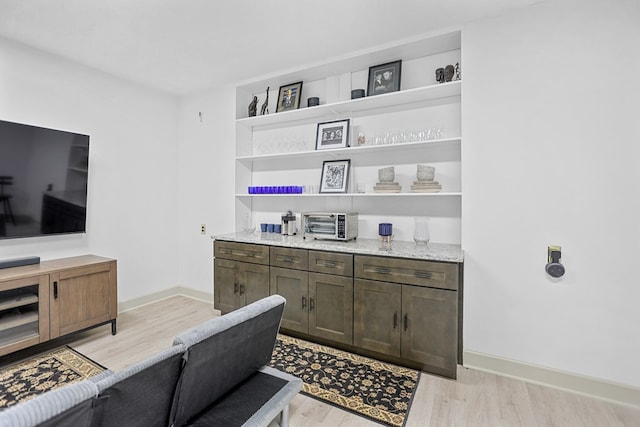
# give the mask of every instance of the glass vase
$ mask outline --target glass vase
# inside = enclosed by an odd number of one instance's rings
[[[425,217],[415,217],[414,220],[414,240],[417,246],[426,246],[430,239],[429,222],[429,218]]]

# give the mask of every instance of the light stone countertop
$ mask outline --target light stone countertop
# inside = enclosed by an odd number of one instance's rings
[[[401,241],[392,241],[390,251],[380,249],[380,242],[376,239],[368,239],[360,238],[348,242],[340,241],[303,239],[301,235],[287,236],[274,233],[253,233],[240,232],[227,234],[211,236],[212,240],[219,240],[244,243],[260,244],[284,247],[327,251],[369,255],[384,256],[457,263],[462,263],[464,259],[464,252],[458,244],[429,243],[426,247],[418,246],[413,242]]]

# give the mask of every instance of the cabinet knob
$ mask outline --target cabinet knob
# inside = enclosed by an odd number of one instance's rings
[[[404,318],[404,331],[406,332],[408,328],[408,314],[405,313]]]
[[[56,281],[53,282],[53,287],[54,299],[57,299],[58,297],[58,282]]]
[[[328,268],[336,268],[336,263],[332,261],[324,261],[324,266]]]
[[[314,298],[310,298],[309,301],[309,310],[312,311],[314,310]]]
[[[237,294],[238,292],[238,284],[236,283],[234,283],[234,294]]]
[[[393,317],[393,328],[394,330],[397,329],[398,314],[397,311],[395,311]]]
[[[306,297],[304,296],[302,296],[302,308],[304,309],[306,306]]]
[[[242,284],[240,284],[240,295],[244,294],[245,292],[245,286]]]

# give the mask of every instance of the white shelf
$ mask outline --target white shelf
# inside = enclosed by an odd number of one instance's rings
[[[421,193],[417,192],[413,193],[407,192],[402,192],[398,193],[322,193],[304,194],[306,193],[298,194],[255,194],[239,193],[235,195],[236,197],[259,198],[300,197],[359,197],[357,198],[366,197],[452,197],[450,196],[457,197],[463,196],[461,192],[449,192],[427,193]]]
[[[29,305],[38,302],[38,295],[34,294],[25,294],[21,295],[6,299],[0,299],[0,311],[23,306]]]
[[[397,152],[401,150],[412,150],[419,147],[437,146],[460,143],[461,138],[457,137],[455,138],[445,138],[422,141],[398,143],[393,144],[371,145],[356,146],[352,147],[333,149],[313,150],[297,152],[279,153],[245,156],[240,156],[236,157],[236,161],[247,162],[266,161],[284,159],[292,159],[301,158],[337,156],[345,154],[351,155],[354,154],[390,151]]]
[[[0,319],[0,331],[5,331],[17,327],[33,323],[38,321],[38,312],[34,310],[23,313],[9,314]]]
[[[367,224],[390,220],[406,234],[411,229],[414,216],[433,216],[433,236],[442,241],[460,243],[462,208],[462,80],[439,84],[434,82],[435,70],[447,64],[461,63],[461,32],[454,31],[391,44],[320,63],[263,77],[236,87],[235,156],[235,189],[236,229],[242,229],[248,214],[258,222],[270,222],[280,212],[291,210],[295,212],[314,211],[358,211],[362,222],[362,238],[373,232]],[[323,161],[350,159],[351,193],[247,194],[248,186],[291,185],[297,184],[316,189]],[[304,81],[304,97],[318,96],[324,104],[261,116],[247,117],[247,105],[255,95],[264,100],[266,87],[271,87],[273,99],[279,86],[296,81]],[[398,59],[403,60],[402,91],[348,100],[350,89],[367,87],[368,69],[371,65],[385,63]],[[350,136],[351,147],[315,150],[316,123],[351,118],[351,132],[363,133],[367,139],[365,145],[357,145]],[[434,128],[443,129],[447,138],[432,139],[410,142],[372,145],[377,137],[389,133]],[[411,185],[416,178],[416,164],[430,164],[436,168],[436,179],[447,190],[435,193],[410,192]],[[401,193],[375,193],[373,184],[378,180],[377,170],[385,166],[394,166],[398,183],[403,187]],[[356,193],[355,188],[366,189],[367,193]]]
[[[339,115],[348,113],[369,112],[384,109],[386,113],[391,110],[398,111],[416,108],[415,104],[451,98],[459,98],[461,94],[461,80],[379,95],[321,105],[313,107],[302,108],[295,110],[259,116],[237,119],[236,124],[251,128],[256,128],[277,125],[284,125],[288,123]]]

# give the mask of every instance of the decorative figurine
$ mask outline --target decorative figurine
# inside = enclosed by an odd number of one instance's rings
[[[248,115],[249,117],[253,117],[257,115],[257,106],[258,100],[257,96],[254,96],[252,102],[249,104],[248,109]]]
[[[444,70],[444,78],[445,82],[451,82],[453,78],[454,74],[454,66],[452,65],[447,65]]]
[[[459,61],[455,66],[455,80],[461,80],[460,67]]]
[[[268,108],[269,94],[269,87],[267,87],[266,94],[266,98],[264,102],[261,107],[261,115],[269,114]]]
[[[444,68],[439,68],[435,70],[436,77],[436,81],[439,83],[444,83],[445,79],[444,74]]]

